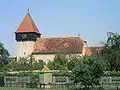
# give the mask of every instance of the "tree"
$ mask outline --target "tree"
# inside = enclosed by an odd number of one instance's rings
[[[44,60],[35,60],[34,56],[30,55],[31,56],[19,58],[18,62],[17,60],[11,60],[13,61],[9,63],[6,68],[8,69],[6,70],[10,69],[9,70],[17,71],[15,70],[20,71],[28,71],[32,72],[34,70],[41,70],[45,64],[43,61]]]
[[[81,56],[74,54],[69,54],[68,57],[67,69],[70,70],[72,70],[76,65],[80,58],[83,58]]]
[[[42,70],[45,64],[46,63],[42,61],[44,60],[36,60],[33,64],[34,70]]]
[[[55,62],[54,61],[50,61],[47,63],[47,67],[51,70],[55,70],[56,66],[55,68]]]
[[[22,58],[24,57],[20,58],[19,58],[18,62],[16,59],[14,59],[6,65],[3,69],[9,71],[24,71],[29,69],[28,61],[27,58]]]
[[[110,69],[112,72],[113,70],[118,71],[120,68],[120,34],[116,33],[114,33],[110,32],[109,34],[108,32],[108,38],[106,42],[105,41],[105,46],[103,50],[101,51],[101,55],[104,56],[105,60],[107,60],[107,65],[109,66],[108,69]]]
[[[4,70],[9,71],[15,71],[17,68],[17,61],[18,60],[14,59],[12,61],[7,64],[4,68]]]
[[[47,67],[51,69],[52,70],[72,70],[75,66],[78,60],[78,58],[81,58],[81,56],[74,54],[73,54],[60,53],[56,54],[56,57],[55,55],[54,61],[50,61],[47,63]]]
[[[21,57],[23,58],[19,58],[19,60],[17,62],[16,70],[19,71],[24,71],[31,70],[31,66],[30,68],[31,65],[30,62],[27,58]]]
[[[101,58],[98,56],[86,56],[82,58],[80,58],[79,63],[78,61],[74,69],[72,70],[74,78],[74,82],[77,82],[75,83],[80,82],[87,88],[89,87],[87,86],[99,85],[99,80],[100,78],[103,74],[103,70],[104,70]]]
[[[68,59],[67,59],[66,54],[63,53],[59,53],[55,55],[54,61],[49,61],[47,65],[50,69],[54,69],[54,70],[66,70],[67,68]],[[52,65],[54,65],[52,66]],[[54,66],[54,67],[53,67]]]
[[[0,67],[2,67],[6,65],[7,63],[8,65],[8,61],[9,53],[7,49],[6,50],[1,42],[0,45]]]

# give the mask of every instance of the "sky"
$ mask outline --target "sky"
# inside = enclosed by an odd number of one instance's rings
[[[39,30],[42,34],[42,37],[69,37],[78,36],[78,32],[80,34],[80,38],[87,41],[88,42],[88,46],[98,46],[103,45],[99,42],[106,40],[107,36],[107,32],[116,32],[120,33],[120,0],[2,0],[0,3],[0,32],[1,30],[0,36],[0,40],[8,50],[11,56],[15,56],[16,54],[16,42],[14,33],[17,29],[22,21],[27,12],[28,8],[30,13]]]

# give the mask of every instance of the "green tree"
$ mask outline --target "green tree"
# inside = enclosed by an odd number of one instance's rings
[[[17,66],[17,61],[18,60],[14,59],[12,61],[7,64],[4,68],[4,70],[9,71],[15,71]]]
[[[54,61],[50,61],[47,63],[47,67],[51,70],[55,70],[55,62]]]
[[[67,65],[67,69],[70,70],[72,70],[76,65],[77,61],[75,60],[71,60],[69,61],[68,61]]]
[[[68,59],[66,55],[67,54],[61,53],[57,53],[55,56],[54,61],[49,61],[47,64],[48,68],[50,68],[52,70],[66,70],[67,68]]]
[[[118,71],[120,68],[120,34],[116,33],[114,33],[110,32],[109,34],[108,32],[108,38],[106,42],[105,41],[105,46],[103,50],[101,51],[101,55],[104,56],[104,57],[107,62],[108,70],[109,68],[112,72],[113,70]]]
[[[103,74],[103,70],[104,70],[103,66],[102,62],[103,63],[100,57],[98,56],[86,56],[82,58],[80,58],[80,59],[77,63],[75,67],[72,71],[73,72],[74,80],[76,83],[79,82],[81,82],[87,89],[88,86],[99,85],[99,80],[100,78]]]
[[[27,58],[21,57],[23,58],[19,58],[19,60],[17,62],[16,70],[21,71],[31,70],[30,65],[31,67],[30,62]]]
[[[7,63],[8,65],[8,60],[9,54],[7,48],[6,50],[1,42],[0,45],[0,67],[2,67],[6,65]]]
[[[15,70],[20,71],[28,71],[32,72],[34,70],[41,70],[45,64],[43,61],[44,60],[35,60],[34,56],[31,55],[25,58],[23,57],[18,59],[20,60],[16,61],[18,60],[11,60],[13,61],[9,63],[6,68],[8,68],[5,70],[9,70],[8,69],[13,71],[17,71]]]
[[[75,66],[78,60],[78,58],[81,58],[81,56],[74,54],[73,54],[60,53],[56,54],[56,57],[55,55],[54,61],[50,61],[47,63],[47,67],[51,69],[52,70],[72,70]]]
[[[72,70],[74,68],[81,57],[81,56],[74,54],[69,54],[68,57],[67,69],[70,70]]]
[[[43,66],[44,68],[45,62],[44,64],[43,60],[36,60],[33,64],[34,70],[42,70]]]
[[[34,65],[38,62],[34,59],[36,58],[31,54],[31,55],[27,57],[29,70],[31,72],[36,69],[36,65]]]

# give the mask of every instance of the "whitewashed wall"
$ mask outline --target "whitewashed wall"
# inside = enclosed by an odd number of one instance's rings
[[[33,56],[36,58],[34,59],[38,60],[42,60],[46,63],[48,63],[49,60],[52,61],[54,60],[55,54],[38,54]]]
[[[33,51],[34,43],[36,42],[30,41],[27,41],[23,42],[17,42],[17,50],[16,55],[17,53],[17,59],[19,59],[19,57],[26,57],[32,53]]]

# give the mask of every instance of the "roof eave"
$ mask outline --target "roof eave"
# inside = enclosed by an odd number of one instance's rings
[[[55,54],[60,53],[62,52],[34,52],[31,54],[35,55],[42,54]],[[64,54],[82,54],[82,52],[64,52],[66,53],[62,53]]]

